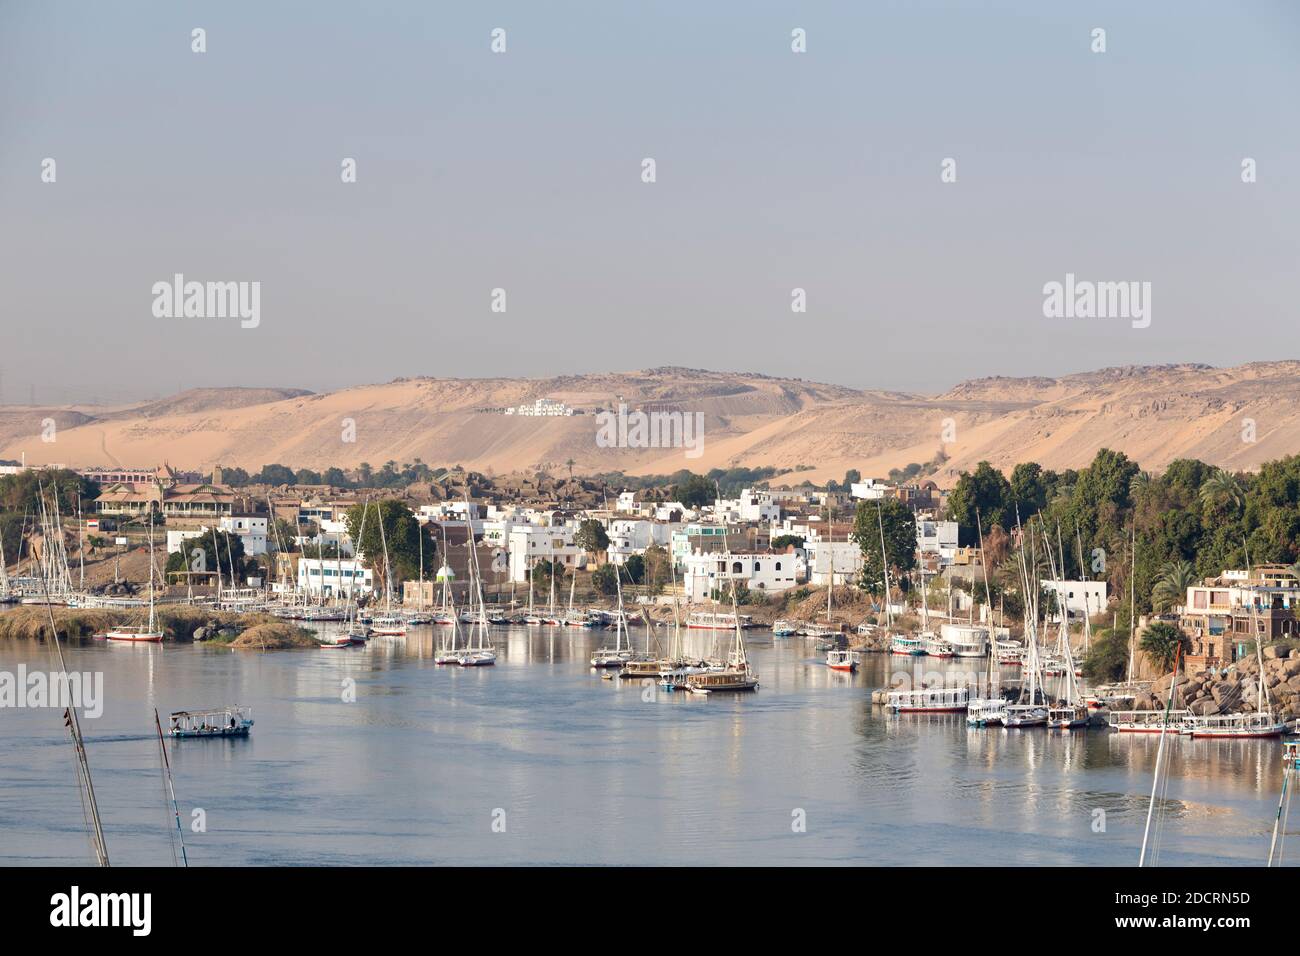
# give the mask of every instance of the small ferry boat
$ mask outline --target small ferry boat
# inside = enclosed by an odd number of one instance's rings
[[[1159,733],[1163,731],[1170,733],[1181,733],[1189,714],[1188,710],[1170,710],[1166,721],[1166,711],[1162,709],[1109,711],[1107,715],[1108,726],[1113,730],[1124,733]]]
[[[738,626],[737,614],[726,612],[717,612],[695,611],[688,615],[687,627],[693,629],[721,629],[730,630]]]
[[[797,626],[786,620],[776,620],[772,626],[772,630],[774,637],[788,637],[797,635],[798,631]]]
[[[982,727],[994,726],[1003,724],[1007,713],[1008,702],[1003,698],[972,699],[968,702],[966,722],[969,726]]]
[[[1089,722],[1089,716],[1086,704],[1066,704],[1049,707],[1047,715],[1047,725],[1049,729],[1070,730],[1086,728]]]
[[[855,672],[858,666],[857,656],[855,652],[845,649],[833,649],[827,652],[826,664],[832,670],[846,672]]]
[[[1009,728],[1026,728],[1047,725],[1048,711],[1046,707],[1035,704],[1025,704],[1008,704],[1003,720],[1003,725]]]
[[[705,691],[710,693],[722,691],[731,692],[756,690],[759,685],[758,677],[746,663],[742,666],[729,666],[720,669],[685,675],[684,680],[685,687],[693,692]]]
[[[909,637],[902,634],[894,634],[891,640],[890,649],[891,654],[911,656],[921,656],[925,654],[925,649],[922,641],[918,638]]]
[[[888,695],[886,708],[896,713],[943,713],[966,712],[969,701],[969,689],[964,687],[958,688],[924,688],[907,691],[891,691]]]
[[[371,633],[376,636],[405,637],[408,631],[407,621],[402,617],[394,615],[386,615],[380,617],[376,617],[371,621],[370,628]]]
[[[170,716],[169,736],[179,738],[248,736],[254,722],[250,715],[250,707],[229,707],[173,712]]]
[[[923,632],[920,637],[926,656],[941,658],[951,658],[956,655],[953,646],[930,632]]]
[[[1186,718],[1183,732],[1195,738],[1265,738],[1282,736],[1286,731],[1286,723],[1266,711],[1260,712],[1200,716],[1192,715]]]
[[[1020,644],[1009,640],[1005,641],[999,640],[994,645],[995,658],[999,666],[1018,667],[1023,666],[1024,648]]]

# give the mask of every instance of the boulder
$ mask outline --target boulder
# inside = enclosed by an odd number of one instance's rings
[[[1201,699],[1192,703],[1189,708],[1192,714],[1198,716],[1202,716],[1217,713],[1218,709],[1213,700],[1209,699]]]

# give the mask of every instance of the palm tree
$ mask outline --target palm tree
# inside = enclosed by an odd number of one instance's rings
[[[1199,494],[1202,502],[1212,504],[1225,500],[1231,503],[1236,509],[1240,509],[1244,502],[1244,491],[1241,481],[1236,477],[1222,468],[1216,468],[1202,483],[1199,490]]]
[[[1191,562],[1182,560],[1168,562],[1162,566],[1152,591],[1152,604],[1157,611],[1164,610],[1184,600],[1188,588],[1196,584],[1197,578],[1194,567]]]
[[[1139,644],[1141,649],[1163,674],[1172,670],[1177,648],[1181,645],[1185,654],[1190,647],[1190,641],[1179,628],[1164,622],[1156,622],[1147,628]]]
[[[1129,485],[1130,498],[1136,499],[1143,492],[1149,489],[1152,485],[1154,479],[1150,471],[1139,471],[1132,476]]]

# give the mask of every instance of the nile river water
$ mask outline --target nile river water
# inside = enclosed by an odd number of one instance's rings
[[[130,646],[88,641],[65,648],[69,669],[104,673],[103,716],[82,721],[112,864],[171,864],[172,847],[152,713],[210,705],[247,704],[256,722],[251,738],[167,741],[192,865],[325,864],[1136,864],[1150,795],[1157,738],[1095,730],[1073,733],[968,729],[960,716],[891,716],[870,702],[870,692],[912,661],[871,654],[854,676],[829,671],[806,638],[775,639],[766,631],[746,632],[762,687],[754,694],[699,697],[601,679],[587,661],[609,632],[551,628],[497,628],[498,665],[464,670],[433,664],[434,627],[421,627],[402,639],[373,639],[364,649],[255,652],[185,644]],[[1280,745],[1277,741],[1205,741],[1171,737],[1168,792],[1160,807],[1160,864],[1262,864],[1266,859],[1281,782]],[[58,710],[0,709],[0,864],[89,864],[90,853],[68,737]],[[52,669],[47,644],[0,643],[0,670]],[[196,807],[207,824],[202,833],[190,829]]]

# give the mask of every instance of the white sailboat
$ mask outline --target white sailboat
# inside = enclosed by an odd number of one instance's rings
[[[466,647],[458,660],[459,666],[466,667],[490,666],[496,664],[497,656],[489,636],[489,625],[482,587],[482,577],[477,558],[477,550],[474,543],[473,530],[471,524],[467,541],[469,549],[470,586],[470,603],[476,612],[474,621],[466,638]],[[467,516],[469,513],[468,498],[465,502]]]
[[[404,617],[393,612],[392,604],[392,567],[387,549],[383,515],[381,506],[377,502],[376,509],[384,560],[385,606],[384,613],[373,618],[370,625],[372,634],[383,637],[405,637],[408,630],[408,623]]]
[[[162,629],[157,626],[155,609],[153,513],[150,509],[149,530],[149,565],[148,618],[146,623],[139,625],[122,625],[108,629],[104,636],[108,641],[127,642],[161,643],[164,636]],[[216,539],[214,534],[214,544]]]
[[[1000,692],[1000,673],[998,669],[1002,662],[995,645],[993,652],[989,654],[986,694],[982,697],[968,700],[967,711],[967,725],[981,727],[1003,725],[1007,713],[1008,701],[999,693],[994,693],[996,687]],[[988,580],[987,566],[982,535],[982,522],[977,509],[977,529],[981,558],[981,567],[986,593],[985,606],[991,608],[991,593]]]
[[[627,621],[624,609],[621,587],[621,570],[615,565],[617,597],[617,614],[614,627],[615,642],[612,647],[606,646],[595,650],[590,662],[592,667],[597,669],[621,667],[633,658],[630,635],[627,630]]]

